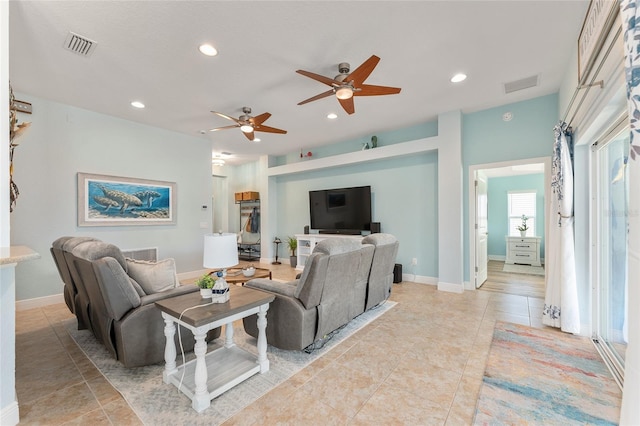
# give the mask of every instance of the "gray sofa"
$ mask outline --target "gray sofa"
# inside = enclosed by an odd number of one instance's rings
[[[155,305],[155,301],[199,290],[195,285],[179,285],[167,290],[147,295],[140,285],[128,275],[127,261],[118,247],[92,238],[78,237],[63,237],[52,244],[52,255],[65,285],[65,300],[78,319],[78,327],[89,329],[94,335],[109,351],[117,359],[127,367],[135,367],[163,362],[165,344],[164,323],[159,310]],[[191,332],[183,328],[181,332],[184,351],[193,350],[194,340]],[[221,330],[215,329],[208,336],[209,340],[219,336]]]
[[[278,282],[267,279],[254,279],[244,285],[272,293],[277,296],[267,312],[267,342],[276,347],[288,350],[302,350],[347,323],[360,314],[385,300],[389,297],[391,288],[387,275],[393,276],[393,267],[398,244],[394,236],[387,234],[374,234],[378,236],[360,242],[350,239],[326,239],[317,244],[305,263],[305,267],[299,279],[289,282]],[[245,331],[253,337],[257,337],[256,317],[252,316],[243,320]],[[374,269],[372,262],[380,263]],[[376,258],[378,246],[381,251]],[[393,256],[392,262],[387,258]],[[387,249],[395,247],[395,251]]]

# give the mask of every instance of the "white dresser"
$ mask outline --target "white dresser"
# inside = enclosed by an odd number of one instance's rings
[[[506,236],[506,255],[505,264],[526,264],[534,266],[541,266],[540,255],[540,245],[541,237],[512,237]]]

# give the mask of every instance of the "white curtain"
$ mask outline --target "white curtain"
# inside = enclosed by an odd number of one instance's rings
[[[629,174],[629,205],[628,254],[628,287],[627,302],[629,307],[628,312],[628,344],[625,357],[625,371],[623,397],[620,420],[620,425],[640,425],[640,267],[640,121],[640,42],[640,5],[634,0],[621,0],[621,7],[622,26],[624,34],[625,67],[630,125],[630,137],[631,141],[628,164]]]
[[[573,206],[573,175],[572,164],[567,137],[566,123],[561,122],[554,128],[555,138],[552,161],[551,205],[550,210],[548,239],[545,243],[548,248],[546,262],[547,276],[547,283],[543,316],[543,323],[569,333],[580,333],[580,323],[575,266],[574,227]]]

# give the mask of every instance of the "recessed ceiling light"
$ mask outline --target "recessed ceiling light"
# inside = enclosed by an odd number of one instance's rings
[[[259,138],[255,138],[254,137],[253,142],[259,142],[262,140]]]
[[[335,119],[337,118],[337,114],[333,113],[329,113],[327,116],[328,119]]]
[[[464,81],[467,77],[468,76],[462,73],[459,73],[455,75],[450,79],[451,82],[456,83]]]
[[[145,104],[139,101],[132,101],[131,104],[131,106],[135,107],[140,109],[145,108]]]
[[[203,54],[207,56],[215,56],[219,53],[218,52],[216,48],[209,44],[203,44],[199,46],[199,51]]]

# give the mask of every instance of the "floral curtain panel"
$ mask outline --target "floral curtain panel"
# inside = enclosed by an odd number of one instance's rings
[[[574,227],[573,206],[573,171],[567,136],[567,125],[561,121],[554,129],[555,139],[552,160],[552,180],[551,184],[552,194],[548,240],[546,244],[548,248],[548,259],[546,259],[547,277],[547,283],[543,316],[543,323],[570,333],[580,333],[580,323],[575,266]]]
[[[628,299],[633,306],[628,311],[628,323],[632,325],[629,329],[628,344],[626,351],[624,388],[620,424],[640,424],[640,355],[640,310],[637,304],[640,299],[640,120],[640,24],[640,5],[634,0],[622,0],[620,6],[624,36],[625,68],[628,102],[628,112],[630,120],[630,138],[631,142],[628,162],[629,174],[629,209],[628,250]]]

